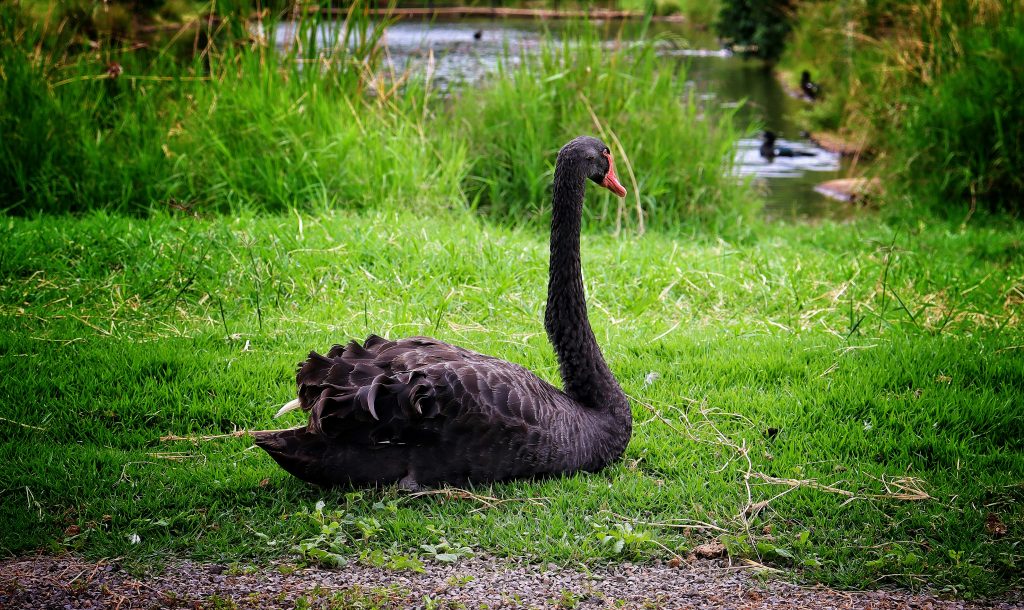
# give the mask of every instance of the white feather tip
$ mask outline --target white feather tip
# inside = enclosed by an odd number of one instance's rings
[[[286,413],[301,407],[298,397],[282,406],[275,415],[275,418],[279,418]]]

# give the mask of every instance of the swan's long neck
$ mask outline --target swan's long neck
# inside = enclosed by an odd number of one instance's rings
[[[606,364],[589,322],[585,299],[580,256],[580,230],[586,179],[570,164],[562,163],[560,158],[555,173],[551,232],[548,293],[545,320],[546,331],[558,357],[565,392],[586,407],[603,411],[611,411],[619,417],[629,418],[629,406],[625,395]]]

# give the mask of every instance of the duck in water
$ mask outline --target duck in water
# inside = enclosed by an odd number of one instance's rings
[[[773,162],[774,158],[779,157],[810,157],[817,156],[812,152],[800,150],[787,147],[775,146],[777,138],[776,134],[770,130],[766,130],[763,134],[763,141],[759,149],[760,155],[769,163]]]

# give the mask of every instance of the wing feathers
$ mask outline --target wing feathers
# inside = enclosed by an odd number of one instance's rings
[[[562,393],[521,367],[428,338],[416,337],[393,342],[372,334],[362,345],[356,342],[333,346],[326,357],[313,352],[297,369],[299,403],[309,414],[308,431],[348,443],[423,443],[440,438],[448,430],[479,430],[484,433],[496,426],[520,426],[524,423],[538,424],[537,404],[555,405]]]

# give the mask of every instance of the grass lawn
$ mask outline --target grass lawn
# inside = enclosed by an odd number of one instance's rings
[[[584,268],[593,325],[612,367],[633,402],[635,432],[624,461],[599,473],[539,482],[516,482],[416,497],[390,489],[321,490],[289,477],[243,436],[196,442],[160,439],[295,425],[302,418],[271,419],[277,407],[294,396],[294,366],[308,351],[372,333],[393,337],[422,333],[520,363],[557,384],[557,365],[541,328],[548,252],[543,230],[497,227],[468,214],[398,213],[133,218],[93,213],[79,217],[5,218],[0,231],[0,545],[3,554],[74,551],[90,557],[117,556],[143,567],[176,555],[225,562],[291,558],[297,561],[365,561],[409,570],[421,561],[479,552],[572,564],[671,557],[710,539],[721,539],[736,560],[749,559],[838,587],[929,586],[962,596],[985,596],[1021,586],[1024,541],[1024,229],[1021,225],[960,227],[931,221],[897,229],[871,217],[851,224],[759,226],[725,241],[712,234],[649,233],[643,237],[584,236]]]

